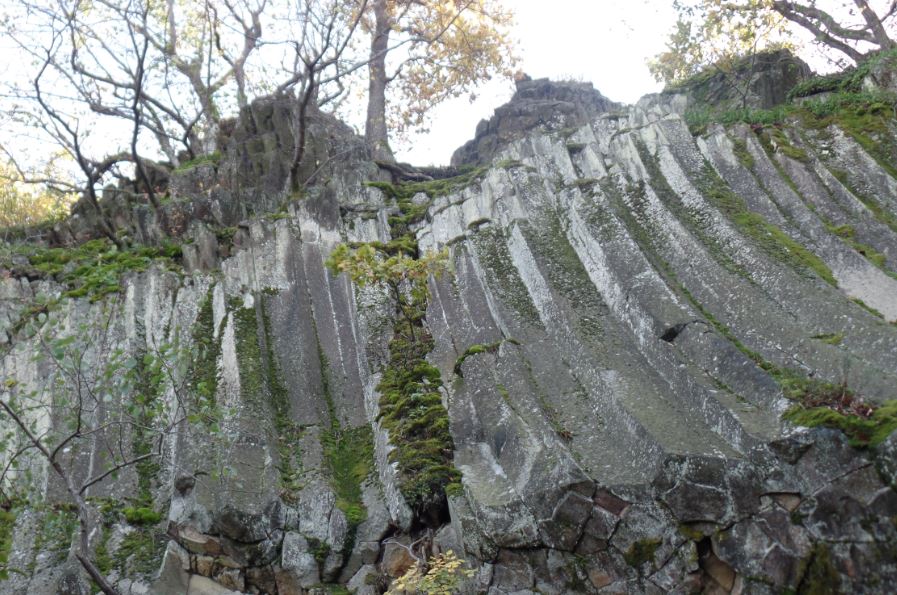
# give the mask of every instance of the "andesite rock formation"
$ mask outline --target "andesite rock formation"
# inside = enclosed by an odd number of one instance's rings
[[[439,518],[419,518],[405,500],[391,451],[401,449],[382,422],[377,388],[387,361],[394,313],[387,294],[374,286],[360,288],[325,268],[325,258],[340,242],[389,242],[396,205],[378,168],[347,129],[319,115],[304,177],[313,179],[302,197],[282,193],[290,151],[289,100],[258,100],[232,125],[220,161],[173,174],[167,221],[159,222],[142,206],[122,207],[116,218],[140,242],[158,242],[163,228],[183,238],[183,274],[157,267],[127,277],[121,295],[66,300],[54,315],[71,328],[112,317],[105,345],[140,354],[176,337],[187,347],[200,338],[215,346],[212,375],[216,399],[229,412],[218,434],[187,425],[167,443],[152,484],[152,500],[164,518],[152,528],[136,528],[123,518],[98,522],[91,543],[115,560],[111,576],[123,594],[325,593],[336,583],[355,593],[378,593],[413,562],[404,546],[416,541],[434,552],[454,550],[477,572],[462,587],[469,593],[882,593],[897,582],[897,434],[870,448],[853,447],[841,430],[793,426],[781,417],[789,407],[777,370],[850,388],[873,405],[897,398],[897,177],[868,146],[836,124],[765,130],[743,124],[689,131],[682,95],[648,96],[630,107],[612,103],[586,85],[529,81],[453,160],[484,165],[463,188],[411,198],[427,212],[412,228],[422,251],[448,248],[452,273],[431,281],[424,325],[435,341],[427,360],[439,370],[461,486],[450,490]],[[89,593],[57,511],[26,507],[16,515],[4,594]],[[31,359],[35,344],[14,330],[23,301],[62,290],[52,280],[9,275],[0,281],[0,317],[5,323],[2,374],[40,392],[48,363]],[[371,472],[359,485],[364,519],[358,523],[339,501],[324,436],[333,428],[367,437]],[[88,496],[125,500],[137,490],[137,472],[129,469],[91,488]],[[48,502],[65,500],[51,473],[35,458],[33,480]],[[67,241],[88,235],[87,214],[56,234]],[[102,452],[80,452],[70,460],[75,469],[101,464]],[[876,140],[884,147],[897,140],[893,117]],[[284,457],[298,473],[294,485],[283,485]],[[106,413],[128,404],[126,393]],[[138,534],[150,544],[131,549]],[[295,431],[284,438],[284,416]]]

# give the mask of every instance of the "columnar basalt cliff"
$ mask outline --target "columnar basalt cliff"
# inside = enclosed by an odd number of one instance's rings
[[[842,106],[846,116],[797,112],[784,125],[708,124],[689,129],[684,96],[653,96],[624,108],[578,86],[532,81],[524,94],[498,115],[527,113],[527,129],[471,143],[455,160],[480,163],[457,178],[392,185],[342,126],[321,116],[301,194],[283,192],[291,139],[281,122],[295,108],[287,100],[257,102],[235,123],[221,155],[173,174],[166,222],[157,221],[139,205],[122,209],[118,222],[143,243],[161,241],[163,228],[181,237],[181,268],[149,264],[121,279],[119,292],[64,297],[45,311],[21,305],[72,290],[19,256],[2,280],[3,362],[4,391],[47,394],[48,362],[30,357],[39,346],[22,321],[30,317],[97,334],[96,347],[84,356],[98,365],[114,349],[140,355],[176,340],[188,353],[186,389],[222,409],[220,428],[187,421],[164,445],[159,465],[148,471],[130,467],[87,490],[99,510],[90,538],[97,560],[122,593],[273,593],[381,592],[415,562],[410,552],[455,551],[475,572],[460,589],[472,593],[881,593],[897,582],[897,436],[887,436],[897,423],[897,122],[886,108]],[[39,594],[90,592],[74,554],[72,519],[54,475],[35,457],[29,473],[16,475],[43,498],[44,505],[15,504],[2,522],[8,544],[4,593]],[[326,266],[327,257],[340,243],[388,245],[396,238],[410,254],[448,249],[451,272],[429,282],[429,294],[414,322],[422,352],[399,357],[393,296],[375,284],[358,287]],[[421,410],[420,435],[447,422],[450,436],[438,471],[413,449],[434,445],[397,439]],[[448,485],[434,480],[425,512],[409,486],[410,469],[453,479]],[[102,464],[104,452],[85,449],[66,460],[81,475]],[[121,509],[141,490],[157,518]],[[88,235],[88,223],[75,221],[54,236],[69,241]],[[114,416],[135,394],[118,394],[100,415]],[[163,382],[153,397],[171,403],[183,395]],[[65,422],[51,414],[35,420],[44,429]],[[575,106],[556,119],[558,97]],[[503,127],[483,124],[481,136]]]

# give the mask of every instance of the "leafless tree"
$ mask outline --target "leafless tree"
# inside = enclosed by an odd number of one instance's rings
[[[22,487],[21,470],[36,460],[42,461],[63,487],[69,504],[74,507],[79,526],[75,556],[97,587],[108,595],[117,595],[118,591],[103,575],[97,565],[90,546],[94,512],[87,500],[91,488],[147,461],[160,459],[165,440],[184,423],[193,409],[186,396],[186,376],[182,362],[186,360],[175,345],[160,345],[153,351],[135,355],[114,344],[111,322],[122,313],[111,306],[95,321],[68,328],[46,315],[30,323],[37,364],[44,364],[46,373],[38,388],[11,378],[0,393],[0,426],[6,446],[0,483],[3,488]],[[88,453],[96,460],[86,471],[76,465],[77,454]],[[147,385],[152,386],[157,394],[135,395]]]
[[[299,103],[293,122],[294,147],[288,181],[288,190],[298,190],[300,169],[306,149],[308,126],[308,110],[311,105],[322,107],[338,99],[345,93],[345,77],[362,66],[357,61],[352,62],[347,54],[365,11],[367,0],[300,0],[295,6],[291,39],[287,42],[292,51],[292,75],[276,87],[276,94],[295,92]]]

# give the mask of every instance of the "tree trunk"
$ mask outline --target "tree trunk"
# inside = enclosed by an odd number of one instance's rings
[[[387,5],[387,0],[374,0],[372,5],[375,18],[375,29],[372,37],[369,66],[369,91],[365,134],[367,143],[371,150],[373,159],[393,163],[394,157],[388,143],[388,132],[386,120],[386,101],[385,94],[388,81],[386,70],[386,57],[388,49],[389,39],[392,24]]]
[[[303,92],[297,114],[294,119],[294,151],[288,181],[289,192],[295,192],[299,190],[299,175],[307,144],[308,107],[312,99],[316,94],[316,83],[314,79],[315,74],[314,69],[310,67],[306,76],[309,81]]]

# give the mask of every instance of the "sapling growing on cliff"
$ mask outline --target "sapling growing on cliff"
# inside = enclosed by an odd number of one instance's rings
[[[419,258],[414,258],[404,253],[386,255],[370,244],[363,244],[353,249],[345,244],[341,244],[331,254],[327,261],[328,268],[337,273],[346,272],[353,282],[361,286],[372,284],[382,284],[387,288],[397,307],[397,312],[407,324],[411,342],[417,340],[414,328],[419,323],[420,315],[415,304],[425,303],[428,295],[427,281],[430,276],[439,277],[448,270],[448,255],[447,250],[426,253]]]
[[[79,533],[73,553],[97,588],[108,595],[118,594],[117,589],[101,572],[92,543],[97,519],[96,504],[88,499],[101,487],[129,472],[136,476],[135,497],[124,512],[129,522],[157,521],[160,517],[152,509],[151,486],[165,441],[187,419],[191,406],[185,398],[185,364],[177,343],[164,343],[147,350],[139,332],[136,345],[129,347],[117,339],[113,323],[122,314],[116,306],[108,306],[88,321],[58,318],[51,309],[27,322],[20,332],[31,338],[35,353],[7,354],[6,370],[16,370],[14,361],[30,356],[39,378],[16,377],[16,372],[4,379],[0,396],[0,454],[3,466],[0,482],[7,505],[17,502],[39,508],[48,504],[62,506],[76,513]],[[42,474],[47,473],[50,491],[39,487]]]

